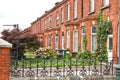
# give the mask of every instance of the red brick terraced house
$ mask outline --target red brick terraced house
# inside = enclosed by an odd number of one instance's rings
[[[112,33],[108,35],[107,47],[108,55],[109,59],[114,59],[114,63],[117,63],[118,56],[118,52],[117,48],[118,44],[118,0],[64,0],[60,2],[56,2],[54,7],[48,11],[45,11],[45,14],[44,14],[35,21],[31,23],[31,27],[32,33],[37,34],[39,38],[39,39],[42,43],[43,47],[50,47],[54,49],[70,49],[70,52],[77,52],[79,47],[82,50],[80,51],[84,51],[83,41],[83,37],[86,33],[87,43],[87,49],[92,52],[94,52],[97,46],[96,40],[97,42],[96,35],[96,29],[97,25],[96,18],[101,8],[103,15],[107,16],[108,19],[112,21]]]

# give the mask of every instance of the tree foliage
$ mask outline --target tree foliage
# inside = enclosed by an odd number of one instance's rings
[[[6,29],[8,30],[3,30],[2,33],[3,36],[2,37],[3,39],[13,44],[13,48],[11,49],[15,50],[17,46],[18,43],[19,55],[20,53],[20,55],[24,53],[26,50],[27,48],[28,50],[35,49],[39,49],[36,47],[39,47],[39,42],[37,36],[38,35],[27,33],[23,33],[20,29],[18,30],[14,29],[12,30]]]

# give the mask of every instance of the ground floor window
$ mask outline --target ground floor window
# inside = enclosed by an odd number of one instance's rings
[[[78,32],[79,31],[75,30],[73,32],[73,51],[76,52],[78,51]]]
[[[86,34],[86,29],[83,25],[82,29],[82,33],[81,40],[81,51],[85,51],[84,38],[85,40]]]
[[[70,49],[70,30],[67,30],[67,49]]]
[[[97,43],[96,32],[96,27],[94,26],[92,26],[91,31],[91,52],[95,52],[95,51],[97,47]]]
[[[48,43],[48,47],[51,47],[51,34],[49,34],[48,37],[47,41]]]
[[[62,49],[64,49],[64,32],[62,32],[62,42],[61,40],[62,44]]]
[[[56,34],[55,37],[55,49],[58,49],[58,34]]]

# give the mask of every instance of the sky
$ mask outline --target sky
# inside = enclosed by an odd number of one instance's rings
[[[24,29],[30,26],[32,22],[36,20],[36,19],[44,14],[46,10],[49,10],[54,7],[56,2],[63,1],[61,0],[0,0],[0,32],[4,30],[5,29],[13,29],[13,26],[2,26],[4,25],[8,25],[19,24],[19,28],[23,30]]]

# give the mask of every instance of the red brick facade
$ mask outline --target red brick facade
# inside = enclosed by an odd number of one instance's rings
[[[90,0],[77,0],[77,8],[75,8],[77,10],[77,14],[75,19],[74,17],[75,15],[74,8],[75,6],[74,1],[76,0],[64,0],[60,2],[57,2],[55,6],[50,10],[49,11],[45,11],[45,13],[44,15],[40,17],[35,21],[31,24],[32,33],[36,33],[39,35],[42,42],[43,47],[48,47],[48,46],[54,49],[56,49],[55,47],[57,47],[57,49],[63,49],[62,48],[66,49],[68,44],[67,44],[69,40],[67,42],[67,30],[71,31],[70,32],[70,43],[69,48],[72,53],[74,51],[74,47],[73,43],[75,42],[73,38],[74,34],[74,30],[75,31],[78,33],[77,42],[79,48],[79,45],[81,50],[82,38],[82,26],[85,26],[86,30],[87,44],[87,48],[90,52],[91,50],[91,28],[93,25],[97,27],[96,19],[95,19],[98,14],[99,10],[101,9],[104,16],[108,17],[112,22],[112,27],[113,31],[112,35],[113,37],[112,46],[113,44],[112,51],[112,56],[115,61],[116,64],[117,62],[117,56],[118,34],[118,0],[108,0],[108,3],[104,3],[104,0],[94,0],[94,8],[92,12],[91,9]],[[68,20],[69,15],[68,14],[70,11],[70,20]],[[70,5],[70,10],[68,10],[68,5]],[[62,20],[62,15],[64,16],[63,19],[65,20]],[[63,14],[62,13],[62,9],[64,9]],[[58,43],[56,41],[57,39]],[[64,45],[61,44],[63,43]],[[59,45],[54,45],[57,44]]]

